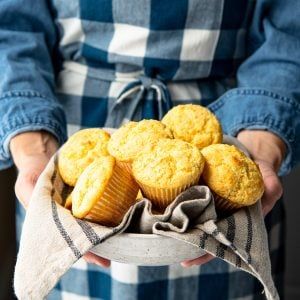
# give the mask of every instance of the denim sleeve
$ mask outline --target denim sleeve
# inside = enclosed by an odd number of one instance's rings
[[[215,112],[222,122],[225,133],[235,136],[243,129],[261,129],[271,131],[283,139],[287,145],[288,153],[281,167],[280,175],[287,174],[300,160],[300,14],[300,0],[259,0],[256,5],[248,38],[247,47],[249,56],[238,69],[237,76],[238,84],[237,88],[229,91],[210,106],[211,110]]]
[[[56,33],[50,9],[47,0],[5,0],[0,2],[0,68],[1,72],[0,83],[0,170],[12,165],[12,161],[9,149],[9,142],[12,137],[22,132],[36,130],[45,130],[51,132],[61,144],[66,139],[66,124],[64,112],[61,106],[56,99],[54,91],[55,79],[51,57],[56,41]]]

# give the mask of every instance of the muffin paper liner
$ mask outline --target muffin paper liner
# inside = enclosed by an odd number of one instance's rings
[[[70,193],[66,199],[66,201],[64,207],[68,209],[71,209],[72,205],[72,194]]]
[[[117,164],[118,165],[123,169],[129,173],[130,174],[132,174],[132,164],[128,162],[123,162],[116,160]]]
[[[200,176],[198,176],[194,181],[188,184],[180,186],[181,187],[171,188],[157,188],[146,185],[137,180],[138,183],[145,197],[152,201],[153,206],[160,211],[164,210],[180,193],[184,191],[188,188],[192,186],[197,184]]]
[[[231,202],[228,200],[214,193],[213,194],[215,202],[216,209],[220,210],[225,213],[232,213],[236,211],[240,208],[244,206],[245,205],[241,205]]]
[[[115,226],[119,224],[131,205],[132,206],[135,202],[139,188],[137,184],[129,173],[121,167],[116,164],[114,168],[113,173],[104,192],[97,202],[85,217],[85,219],[95,222],[100,223],[107,226]]]

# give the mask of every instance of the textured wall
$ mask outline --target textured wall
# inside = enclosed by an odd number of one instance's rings
[[[284,196],[286,205],[287,213],[287,242],[286,265],[286,300],[300,300],[300,277],[299,273],[300,267],[300,203],[300,166],[297,169],[284,179],[285,196]]]
[[[14,183],[15,173],[13,169],[8,169],[10,170],[0,172],[0,299],[7,300],[13,299],[12,288],[12,280],[13,268],[15,261],[15,237],[14,210],[15,198],[12,192]]]

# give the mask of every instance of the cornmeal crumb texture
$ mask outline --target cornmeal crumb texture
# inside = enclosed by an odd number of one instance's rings
[[[58,165],[59,171],[65,183],[66,183],[72,186],[75,186],[77,180],[86,167],[90,164],[96,159],[103,156],[109,155],[107,148],[107,146],[110,136],[108,133],[101,129],[96,128],[87,129],[81,130],[76,133],[69,138],[67,142],[63,145],[60,151],[58,161]]]
[[[211,189],[213,191],[220,196],[230,202],[245,206],[253,204],[261,198],[264,191],[264,186],[262,176],[257,165],[242,152],[235,147],[223,144],[215,144],[202,149],[202,153],[205,158],[205,165],[203,173],[203,178],[206,183]]]
[[[161,121],[172,130],[175,139],[180,139],[193,144],[200,149],[212,144],[221,143],[222,141],[222,129],[220,124],[218,120],[213,113],[211,113],[208,109],[203,107],[199,105],[187,104],[189,105],[179,105],[170,110]]]
[[[159,188],[174,188],[186,185],[190,183],[194,183],[197,178],[201,175],[204,165],[204,159],[198,148],[193,145],[177,139],[161,139],[144,153],[143,153],[134,161],[132,166],[133,174],[137,181],[150,187]]]
[[[91,209],[102,195],[112,175],[115,163],[115,159],[110,156],[105,156],[96,160],[86,168],[79,178],[74,189],[72,193],[72,209],[74,216],[79,218],[83,218]]]
[[[111,138],[108,144],[108,152],[118,160],[124,162],[131,162],[135,159],[137,155],[143,151],[145,151],[147,147],[151,147],[151,144],[161,138],[173,138],[172,132],[165,125],[158,121],[154,120],[143,120],[139,122],[130,122],[124,125],[112,134]]]

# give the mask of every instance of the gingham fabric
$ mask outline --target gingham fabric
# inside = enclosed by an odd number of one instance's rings
[[[62,69],[57,78],[57,94],[66,111],[69,135],[84,127],[104,126],[107,118],[107,112],[131,83],[140,80],[141,76],[156,78],[165,83],[173,105],[184,103],[195,103],[208,105],[235,85],[234,75],[239,64],[245,57],[245,37],[255,2],[250,0],[122,0],[103,0],[98,2],[94,0],[52,0],[51,6],[59,34],[59,47],[62,60]],[[186,269],[178,265],[158,267],[139,267],[114,263],[109,270],[87,264],[80,259],[61,280],[49,296],[49,300],[68,299],[114,299],[152,299],[237,299],[241,300],[264,299],[261,286],[252,276],[238,270],[220,260],[216,259],[200,267],[196,266]],[[282,202],[279,202],[273,211],[267,216],[266,221],[269,237],[273,276],[279,292],[282,298],[284,235]],[[132,118],[158,118],[157,91],[151,87],[143,96]],[[21,224],[24,212],[18,207],[18,223]],[[125,112],[129,101],[137,95],[133,94],[123,102]]]
[[[173,1],[145,0],[141,1],[137,0],[126,1],[116,0],[101,1],[101,5],[97,5],[93,0],[82,1],[70,0],[67,5],[65,1],[53,0],[57,18],[56,23],[59,29],[60,43],[60,51],[63,61],[63,69],[58,78],[60,98],[66,109],[69,124],[85,126],[104,126],[108,112],[120,95],[129,85],[146,77],[166,82],[167,91],[174,105],[189,102],[208,104],[216,99],[234,85],[233,76],[239,64],[245,57],[245,35],[255,1],[239,0],[222,1],[218,0],[193,0]],[[157,99],[156,87],[147,89],[133,114],[131,119],[139,119],[143,117],[159,118]],[[123,109],[118,111],[128,111],[129,101],[124,101]],[[238,13],[232,15],[232,6]],[[108,127],[117,124],[107,123]]]

